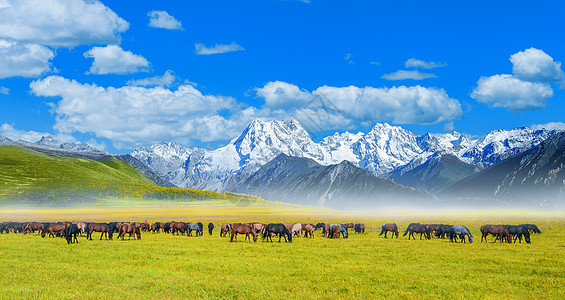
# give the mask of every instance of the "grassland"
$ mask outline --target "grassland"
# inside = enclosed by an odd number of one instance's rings
[[[0,210],[0,221],[53,220],[122,221],[163,221],[172,220],[213,222],[218,226],[223,222],[261,221],[266,222],[363,222],[368,226],[367,234],[351,234],[348,240],[333,240],[322,238],[319,231],[315,239],[296,238],[292,244],[279,243],[229,243],[228,238],[219,238],[217,229],[213,236],[205,235],[201,238],[145,233],[140,241],[105,241],[80,239],[80,244],[69,245],[63,240],[28,235],[0,234],[0,271],[3,277],[0,287],[0,299],[28,298],[179,299],[195,298],[228,299],[323,299],[436,298],[561,299],[565,298],[565,218],[563,214],[533,214],[525,212],[493,212],[488,214],[464,213],[415,214],[411,213],[348,213],[310,208],[233,207],[218,202],[216,206],[199,203],[161,207]],[[430,241],[378,238],[380,223],[395,221],[402,230],[412,221],[464,224],[471,229],[475,239],[475,244],[456,244],[437,239]],[[526,223],[536,223],[544,233],[532,237],[532,244],[480,244],[479,226],[488,223]]]

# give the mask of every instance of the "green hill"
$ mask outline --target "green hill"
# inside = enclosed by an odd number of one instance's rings
[[[235,204],[244,205],[264,201],[257,197],[239,194],[225,193],[188,189],[161,187],[126,163],[113,157],[106,157],[98,160],[45,154],[32,151],[16,146],[0,146],[0,204],[38,204],[42,205],[87,204],[94,204],[103,199],[122,198],[120,199],[185,201],[202,200],[228,200]]]

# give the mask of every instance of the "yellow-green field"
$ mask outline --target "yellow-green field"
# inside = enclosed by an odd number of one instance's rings
[[[295,238],[293,244],[252,243],[230,243],[228,238],[220,238],[218,229],[210,237],[206,232],[202,238],[143,233],[141,240],[98,241],[99,235],[94,233],[92,242],[79,237],[79,244],[68,245],[62,238],[42,238],[36,235],[0,234],[0,299],[58,298],[89,299],[189,299],[193,298],[262,299],[270,298],[305,299],[453,298],[565,299],[565,217],[562,213],[536,214],[526,212],[456,213],[450,212],[413,214],[404,212],[356,213],[293,207],[281,208],[256,207],[202,206],[193,204],[164,207],[0,210],[0,221],[49,221],[72,220],[99,221],[189,221],[214,222],[217,228],[223,222],[329,222],[333,223],[364,222],[368,228],[367,233],[359,235],[351,233],[348,240],[323,239],[317,230],[315,239]],[[475,238],[475,244],[457,244],[438,239],[431,240],[385,239],[378,236],[382,222],[396,222],[402,231],[410,222],[463,224],[470,228]],[[532,244],[516,244],[480,243],[479,227],[484,224],[517,224],[536,223],[544,233],[532,236]]]

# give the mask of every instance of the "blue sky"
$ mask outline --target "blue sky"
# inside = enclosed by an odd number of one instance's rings
[[[560,1],[546,1],[534,4],[524,1],[368,1],[108,1],[84,3],[80,0],[40,1],[0,0],[0,135],[31,140],[47,133],[67,141],[85,141],[112,152],[125,153],[138,146],[171,140],[186,146],[218,147],[236,136],[253,118],[270,119],[298,118],[317,139],[336,131],[368,131],[377,121],[398,125],[417,133],[455,131],[478,136],[496,129],[509,129],[521,126],[563,128],[565,79],[560,62],[565,60],[565,50],[563,18],[564,6]],[[332,107],[332,111],[322,111],[323,107],[308,105],[312,99]],[[311,115],[323,117],[315,124],[307,124]]]

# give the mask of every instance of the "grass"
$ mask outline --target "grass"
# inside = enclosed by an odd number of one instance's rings
[[[61,239],[43,239],[39,236],[7,234],[0,235],[0,269],[3,276],[0,298],[63,298],[99,299],[164,298],[255,299],[259,298],[298,299],[458,298],[561,299],[565,298],[565,217],[561,214],[516,214],[512,212],[483,214],[457,213],[430,215],[375,213],[351,213],[296,207],[235,207],[219,202],[214,206],[194,202],[170,207],[109,207],[105,208],[1,210],[0,220],[31,220],[144,221],[166,221],[170,220],[214,222],[217,228],[223,222],[259,221],[264,222],[364,222],[368,228],[367,233],[360,235],[351,234],[348,240],[333,240],[321,238],[319,230],[315,239],[296,238],[292,244],[279,243],[229,243],[228,238],[220,238],[217,230],[200,238],[144,233],[141,240],[99,241],[96,233],[92,242],[80,237],[80,244],[68,245]],[[395,221],[402,230],[412,221],[463,224],[470,228],[475,238],[475,244],[456,244],[437,239],[430,241],[378,238],[381,223]],[[488,223],[527,223],[537,223],[544,233],[532,236],[532,244],[509,244],[480,243],[479,226]]]

